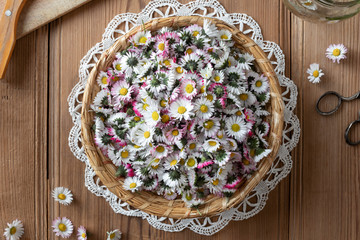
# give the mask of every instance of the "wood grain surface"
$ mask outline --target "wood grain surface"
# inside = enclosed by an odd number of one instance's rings
[[[0,193],[0,231],[6,227],[6,223],[18,218],[24,223],[25,229],[24,239],[56,239],[51,230],[51,221],[58,216],[68,216],[76,227],[83,224],[92,234],[90,239],[105,239],[106,231],[119,228],[123,233],[123,239],[287,239],[360,239],[360,146],[353,147],[346,145],[343,134],[347,125],[358,117],[360,101],[348,102],[333,116],[324,117],[317,114],[315,108],[316,99],[327,90],[335,90],[347,97],[360,90],[360,15],[335,25],[318,25],[302,21],[288,12],[279,0],[220,0],[227,11],[247,13],[260,24],[265,39],[278,43],[286,54],[286,73],[298,86],[299,94],[296,112],[300,120],[302,129],[300,142],[293,154],[293,168],[291,174],[280,183],[270,194],[265,208],[253,218],[238,222],[230,222],[226,228],[211,237],[200,236],[188,230],[178,233],[169,233],[154,229],[145,221],[139,218],[123,216],[114,212],[105,200],[90,193],[84,185],[84,165],[73,156],[68,147],[68,135],[72,124],[68,109],[67,98],[72,88],[78,81],[79,61],[93,45],[99,41],[108,22],[118,13],[139,12],[150,1],[146,0],[96,0],[18,40],[5,79],[0,82]],[[330,43],[344,43],[349,49],[348,58],[339,65],[325,58],[325,50]],[[51,198],[50,193],[55,186],[66,186],[74,192],[75,201],[69,206],[61,206]],[[318,86],[307,82],[306,70],[312,62],[318,62],[326,74]],[[352,135],[353,139],[360,139],[360,129],[358,126]],[[75,234],[69,239],[76,239]]]

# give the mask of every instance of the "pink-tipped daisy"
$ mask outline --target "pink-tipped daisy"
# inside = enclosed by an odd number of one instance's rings
[[[87,240],[87,232],[84,226],[80,226],[77,230],[77,234],[78,240]]]

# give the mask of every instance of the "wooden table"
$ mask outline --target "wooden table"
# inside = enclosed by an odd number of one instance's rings
[[[90,193],[84,186],[84,165],[73,156],[68,147],[68,136],[72,123],[68,111],[67,97],[78,80],[79,61],[93,45],[99,41],[108,22],[118,13],[139,12],[149,1],[96,0],[18,40],[5,80],[0,81],[0,198],[0,230],[6,227],[6,223],[18,218],[24,223],[25,229],[24,239],[54,239],[50,223],[56,216],[68,216],[76,226],[83,225],[92,233],[92,239],[105,239],[105,231],[118,228],[123,232],[123,239],[211,239],[186,230],[180,233],[168,233],[154,229],[143,219],[115,214],[105,200]],[[346,126],[358,117],[360,101],[345,104],[339,112],[332,116],[322,117],[315,112],[315,101],[326,90],[334,90],[348,96],[360,90],[360,15],[335,25],[317,25],[303,21],[288,12],[279,0],[220,0],[227,11],[247,13],[260,24],[265,39],[279,43],[286,56],[286,74],[297,84],[299,92],[298,105],[295,111],[300,120],[302,129],[300,142],[293,153],[293,168],[291,174],[271,192],[266,206],[258,215],[246,221],[232,222],[223,230],[210,238],[215,239],[360,239],[360,146],[354,147],[346,145],[343,137]],[[348,59],[338,65],[325,58],[325,50],[330,43],[344,43],[349,49]],[[71,205],[66,207],[54,202],[49,193],[55,186],[66,186],[74,192],[75,200]],[[326,74],[318,86],[307,82],[306,68],[313,62],[319,63]],[[356,127],[353,138],[360,139],[360,128]],[[71,239],[76,239],[74,234]]]

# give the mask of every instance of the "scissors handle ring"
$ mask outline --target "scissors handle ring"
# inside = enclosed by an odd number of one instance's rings
[[[349,138],[349,133],[351,129],[355,124],[360,123],[360,117],[359,119],[354,121],[350,123],[345,132],[345,137],[346,143],[352,146],[354,146],[360,144],[360,141],[354,142],[352,142]]]
[[[316,108],[317,112],[321,115],[330,115],[334,113],[338,110],[341,105],[342,101],[342,96],[336,92],[332,91],[327,91],[329,92],[325,92],[318,100],[316,104]],[[327,112],[320,110],[319,105],[322,99],[330,95],[335,95],[338,99],[338,103],[336,107],[332,110]]]

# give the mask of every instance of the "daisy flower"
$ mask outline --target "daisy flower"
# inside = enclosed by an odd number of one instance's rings
[[[162,158],[167,156],[169,152],[168,148],[167,146],[163,144],[160,144],[155,147],[151,149],[151,153],[153,157],[158,158]]]
[[[73,194],[71,192],[68,188],[60,187],[55,187],[52,192],[52,196],[55,200],[64,205],[68,205],[72,202],[73,198]]]
[[[121,234],[123,233],[119,232],[121,231],[117,229],[109,232],[107,232],[107,240],[120,240],[121,238]]]
[[[219,178],[209,178],[207,185],[211,193],[216,194],[220,194],[221,196],[222,188],[223,188],[225,184],[224,184],[225,182],[220,180]]]
[[[182,78],[182,75],[183,77],[185,71],[181,65],[174,64],[174,65],[170,73],[171,74],[173,75],[174,79],[174,80]],[[174,86],[172,85],[176,82],[174,81],[171,86]]]
[[[195,110],[196,116],[200,118],[201,119],[209,119],[212,115],[214,111],[214,107],[212,103],[205,98],[200,98],[196,101],[195,106]]]
[[[239,54],[239,56],[237,60],[240,68],[242,69],[249,70],[250,70],[252,65],[253,65],[253,61],[255,60],[254,56],[248,53],[244,53],[246,54]]]
[[[165,135],[166,137],[170,144],[171,143],[175,143],[179,141],[180,141],[183,136],[182,131],[181,131],[177,128],[172,128],[168,130],[167,129]]]
[[[225,130],[228,136],[233,137],[238,141],[241,142],[243,142],[246,137],[247,136],[250,129],[250,125],[245,123],[245,122],[242,117],[234,116],[229,118],[228,118],[226,122],[226,130]]]
[[[192,111],[194,107],[191,103],[191,101],[184,99],[179,99],[170,104],[170,115],[176,119],[180,120],[184,119],[189,121],[193,113]]]
[[[206,140],[203,145],[205,151],[210,152],[215,152],[220,146],[220,145],[219,141],[218,141],[214,139],[208,139],[210,140]]]
[[[147,146],[152,140],[154,135],[154,131],[155,131],[153,127],[149,126],[146,124],[139,124],[134,128],[133,128],[130,135],[131,135],[131,138],[136,145],[143,146]]]
[[[69,238],[73,232],[73,225],[71,221],[68,218],[64,217],[57,217],[52,223],[53,232],[54,232],[56,236],[58,236],[62,238]]]
[[[196,84],[193,80],[189,79],[188,79],[181,81],[180,90],[183,96],[188,99],[192,99],[197,93]]]
[[[139,56],[131,52],[127,52],[121,59],[120,65],[121,63],[121,69],[126,72],[126,73],[131,74],[134,68],[136,68],[140,65]]]
[[[129,177],[127,178],[126,178],[123,185],[124,189],[128,190],[132,192],[138,191],[142,185],[142,181],[139,178],[135,177]]]
[[[219,40],[227,41],[231,40],[232,35],[230,31],[223,29],[222,28],[219,32],[218,39],[219,37]]]
[[[348,50],[347,49],[343,44],[331,44],[326,50],[326,57],[333,61],[335,63],[336,61],[339,65],[341,59],[346,59],[346,54]]]
[[[149,31],[140,31],[142,32],[137,32],[132,38],[133,41],[135,45],[143,45],[147,44],[149,38],[150,40],[151,36],[151,32]]]
[[[155,53],[161,56],[166,56],[169,51],[169,44],[165,37],[160,37],[157,40],[156,44],[155,42],[155,48],[157,52]]]
[[[270,149],[265,149],[261,154],[257,155],[254,157],[254,161],[257,163],[258,162],[262,159],[266,157],[270,154],[272,150]]]
[[[167,172],[165,172],[163,176],[163,180],[167,186],[168,186],[171,188],[176,188],[180,186],[185,184],[186,183],[186,179],[185,177],[180,171],[175,169],[176,170],[171,170]]]
[[[170,189],[166,189],[165,194],[164,192],[164,197],[168,200],[172,200],[176,199],[177,195],[178,196],[176,192]]]
[[[193,155],[189,155],[187,159],[185,165],[187,168],[192,169],[197,167],[197,161],[195,156]]]
[[[78,240],[87,240],[87,232],[84,226],[80,226],[77,230],[77,234]]]
[[[197,70],[203,68],[202,61],[200,61],[200,57],[196,54],[195,53],[191,53],[184,56],[185,57],[181,59],[181,64],[184,69],[191,72],[197,71]]]
[[[121,63],[121,60],[118,59],[114,61],[113,64],[113,68],[115,73],[119,75],[120,74],[124,71],[123,70]]]
[[[268,91],[269,85],[267,78],[263,75],[262,75],[255,79],[254,79],[252,83],[251,84],[252,89],[257,93],[263,93],[267,91]]]
[[[129,146],[125,146],[117,152],[117,158],[115,162],[115,165],[118,166],[122,164],[123,163],[129,163],[134,157],[134,153]]]
[[[214,73],[212,77],[212,80],[217,83],[223,83],[223,82],[225,78],[224,72],[222,71],[214,71]]]
[[[5,236],[6,240],[19,240],[22,236],[24,233],[24,228],[22,222],[17,219],[11,223],[7,223],[8,226],[5,230],[3,235]]]
[[[158,107],[153,105],[152,104],[146,112],[144,112],[144,117],[146,124],[148,124],[150,126],[154,126],[161,120],[160,111]]]
[[[199,123],[203,130],[205,134],[205,137],[212,137],[216,136],[216,134],[220,128],[220,124],[219,120],[214,118],[215,119],[205,119],[199,122]]]
[[[213,69],[212,65],[210,64],[209,63],[206,67],[200,70],[201,77],[203,77],[205,79],[210,79],[212,77]]]
[[[131,94],[133,90],[133,86],[131,86],[125,81],[117,81],[119,82],[115,83],[111,91],[112,96],[116,97],[121,101],[128,102],[131,98]]]
[[[227,143],[226,146],[229,151],[235,151],[237,149],[237,145],[236,141],[230,138],[228,138],[226,139]]]
[[[98,74],[97,81],[98,85],[102,88],[106,88],[109,84],[110,80],[108,77],[107,73],[102,71],[100,71],[99,76]]]
[[[212,24],[212,22],[206,19],[205,18],[203,25],[203,29],[206,35],[208,35],[210,37],[217,37],[219,34],[219,32],[216,26],[214,25],[216,24]]]
[[[309,69],[307,69],[307,73],[309,74],[308,78],[311,83],[319,83],[321,80],[321,78],[324,74],[320,68],[319,69],[319,64],[315,63],[314,63],[310,65]]]
[[[247,107],[252,105],[256,102],[256,98],[254,94],[249,91],[241,91],[241,92],[238,96],[239,102],[240,100],[241,105]]]

